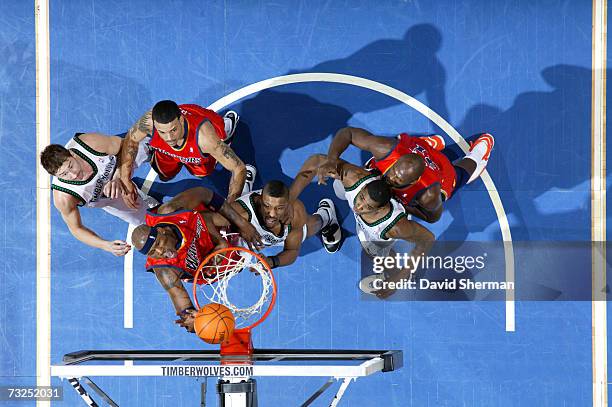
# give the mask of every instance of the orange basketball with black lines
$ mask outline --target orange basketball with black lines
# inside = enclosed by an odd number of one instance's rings
[[[197,312],[194,323],[194,330],[199,337],[206,342],[212,344],[217,344],[227,341],[233,333],[235,325],[235,320],[233,315],[229,308],[221,304],[215,303],[211,303],[204,306]]]

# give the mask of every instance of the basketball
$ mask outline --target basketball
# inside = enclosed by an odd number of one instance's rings
[[[229,308],[221,304],[215,303],[211,303],[204,306],[197,312],[194,323],[194,329],[197,335],[203,340],[208,343],[215,344],[221,343],[227,341],[233,333],[235,324],[235,320],[233,315]]]

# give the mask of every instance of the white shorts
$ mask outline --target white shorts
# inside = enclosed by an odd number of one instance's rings
[[[159,204],[156,200],[146,195],[138,188],[138,197],[137,202],[139,206],[135,209],[127,207],[121,196],[115,199],[104,198],[94,203],[85,206],[88,207],[100,208],[112,215],[132,225],[136,226],[145,223],[145,216],[148,209]],[[149,149],[148,144],[151,139],[147,137],[139,143],[138,151],[133,168],[137,168],[150,159]],[[120,170],[117,167],[116,171]]]
[[[228,241],[231,246],[244,247],[248,247],[246,241],[237,233],[229,233],[225,235],[222,232],[222,234]],[[304,223],[302,231],[302,242],[304,242],[307,237],[307,225]],[[284,247],[284,241],[271,245],[265,245],[264,248],[271,247]]]
[[[359,239],[361,246],[368,256],[373,257],[384,257],[388,256],[396,240],[392,239],[387,241],[369,241],[366,236],[364,232],[357,223],[357,235]]]

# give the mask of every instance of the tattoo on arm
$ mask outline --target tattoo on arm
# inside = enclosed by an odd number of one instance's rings
[[[147,111],[144,115],[140,117],[136,123],[129,129],[126,136],[126,140],[133,143],[139,143],[144,136],[136,134],[139,132],[145,135],[153,133],[153,124],[151,111]]]
[[[229,160],[233,161],[237,164],[243,163],[240,159],[231,148],[224,143],[220,141],[220,147],[222,151],[223,156]]]
[[[228,190],[227,199],[228,202],[232,202],[239,197],[246,179],[246,169],[244,164],[240,158],[235,153],[232,149],[220,140],[219,139],[217,146],[217,153],[221,153],[226,162],[221,162],[222,165],[232,173]]]
[[[123,142],[121,156],[122,162],[121,166],[125,168],[122,170],[131,176],[131,166],[136,159],[139,143],[146,135],[153,132],[152,117],[151,111],[149,110],[129,129]]]
[[[126,146],[126,150],[127,156],[130,160],[131,161],[135,160],[136,157],[138,152],[138,144],[134,145],[135,144],[131,143]]]

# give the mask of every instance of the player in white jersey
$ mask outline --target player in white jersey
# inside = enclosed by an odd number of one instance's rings
[[[262,190],[251,191],[256,172],[255,166],[246,164],[247,174],[242,196],[232,202],[232,206],[241,216],[252,224],[260,235],[264,247],[282,246],[283,250],[276,254],[265,258],[269,265],[273,268],[291,264],[296,260],[301,248],[302,242],[308,237],[320,233],[326,250],[331,253],[338,251],[341,244],[341,230],[337,220],[334,204],[330,199],[320,200],[318,210],[312,215],[307,213],[303,204],[300,200],[289,201],[289,189],[283,182],[274,180],[266,183]],[[230,226],[215,219],[215,224],[220,227]],[[288,222],[282,221],[288,218]]]
[[[343,191],[356,220],[357,234],[364,250],[370,257],[381,256],[388,256],[395,241],[404,240],[415,245],[410,254],[414,258],[428,252],[434,241],[434,236],[429,230],[418,223],[409,219],[402,206],[392,198],[392,193],[390,187],[377,174],[339,159],[335,171],[327,174],[339,181],[343,187]],[[291,187],[291,196],[297,196],[311,181],[316,174],[318,169],[327,159],[326,155],[319,154],[312,156],[305,162]],[[412,272],[417,271],[410,268],[405,268],[392,275],[387,276],[386,281],[397,281],[410,277]],[[383,298],[392,294],[393,290],[379,290],[373,294]]]
[[[350,186],[346,186],[339,180],[334,180],[334,188],[339,196],[346,200],[353,213],[356,221],[357,231],[357,235],[364,250],[369,257],[382,256],[388,256],[394,244],[397,239],[389,237],[386,233],[397,223],[403,219],[408,217],[402,205],[393,198],[389,200],[390,209],[384,213],[383,217],[369,222],[364,219],[355,209],[358,200],[358,196],[362,197],[374,195],[369,190],[368,193],[361,193],[365,188],[373,182],[379,181],[383,178],[376,173],[363,174],[365,175]],[[384,195],[385,187],[381,188],[377,185],[373,185],[374,194]]]
[[[117,256],[123,256],[130,250],[130,246],[123,240],[105,240],[83,225],[78,206],[99,208],[133,225],[138,225],[144,222],[147,208],[158,204],[153,198],[148,197],[141,192],[139,198],[141,204],[138,209],[127,208],[122,198],[123,188],[117,169],[118,156],[123,140],[117,136],[108,136],[96,133],[78,133],[64,146],[54,144],[48,145],[41,154],[41,163],[48,173],[53,176],[52,185],[54,205],[60,212],[72,235],[83,243],[112,253]],[[149,159],[144,142],[140,145],[136,166]]]

